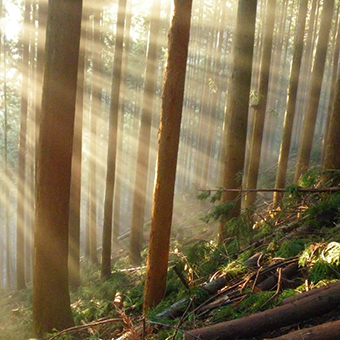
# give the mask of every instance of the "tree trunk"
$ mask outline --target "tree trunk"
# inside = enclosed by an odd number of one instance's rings
[[[111,95],[111,99],[109,123],[108,150],[107,165],[106,185],[104,207],[104,221],[102,239],[102,253],[101,274],[101,278],[108,278],[111,274],[111,248],[112,226],[113,216],[112,218],[113,205],[115,174],[116,162],[117,140],[119,105],[122,56],[123,48],[124,28],[124,24],[126,12],[126,0],[119,0],[118,6],[117,27],[114,62],[113,69]]]
[[[271,340],[302,340],[300,339],[307,340],[321,340],[340,339],[340,319],[334,322],[330,322],[313,327],[308,328],[295,331],[279,337],[274,338]]]
[[[316,121],[320,97],[322,81],[324,71],[327,49],[330,28],[331,28],[334,5],[334,0],[327,0],[323,5],[318,41],[316,49],[314,62],[311,77],[311,89],[308,98],[308,103],[304,118],[302,130],[302,137],[299,149],[294,181],[297,182],[302,175],[307,172],[312,148]]]
[[[158,51],[157,38],[159,33],[160,21],[160,11],[161,9],[159,0],[154,0],[151,12],[151,18],[148,48],[147,63],[145,75],[146,82],[145,82],[139,139],[137,158],[137,164],[135,182],[133,204],[131,232],[130,235],[130,260],[135,264],[140,264],[142,259],[140,254],[143,246],[143,234],[144,220],[146,201],[147,186],[149,158],[150,141],[153,107],[154,100],[157,84],[157,61]]]
[[[49,2],[48,14],[45,67],[44,74],[41,120],[37,164],[36,218],[35,243],[35,257],[33,291],[33,318],[34,330],[38,338],[55,329],[61,330],[74,325],[70,304],[70,299],[68,287],[68,247],[69,213],[72,151],[77,79],[77,67],[78,63],[82,5],[82,0],[55,0]]]
[[[266,22],[264,28],[264,34],[263,51],[261,59],[259,87],[259,107],[255,109],[255,113],[251,145],[248,173],[247,189],[251,189],[256,188],[257,184],[260,164],[262,142],[267,102],[269,79],[269,75],[271,60],[273,35],[275,19],[276,0],[269,0],[267,4]],[[245,208],[251,208],[255,205],[256,197],[256,192],[252,192],[247,194],[245,201]]]
[[[334,177],[334,171],[340,171],[340,159],[339,155],[340,145],[340,72],[339,72],[334,94],[333,105],[332,111],[330,119],[327,143],[324,148],[323,176],[323,182],[327,182],[332,181],[332,177]],[[339,185],[339,179],[337,182],[331,184]]]
[[[72,161],[71,187],[70,202],[69,233],[69,276],[70,286],[77,288],[80,284],[81,280],[80,275],[80,237],[81,193],[82,161],[82,148],[83,126],[83,109],[84,87],[85,57],[85,39],[86,31],[84,27],[84,21],[86,9],[84,8],[82,15],[82,30],[81,35],[78,68],[76,107],[73,144]]]
[[[161,120],[159,132],[159,145],[157,167],[157,177],[155,186],[148,258],[144,305],[144,311],[147,312],[156,305],[163,299],[165,293],[167,274],[170,236],[173,208],[173,200],[175,184],[177,159],[184,92],[185,79],[189,40],[192,0],[175,0],[175,8],[169,38],[169,48],[163,95]]]
[[[281,188],[285,187],[288,163],[293,127],[295,112],[297,94],[301,64],[303,49],[303,42],[305,30],[307,10],[308,8],[308,0],[301,0],[300,5],[297,25],[294,43],[294,51],[288,92],[287,105],[284,122],[283,133],[280,150],[275,188]],[[278,205],[282,198],[282,193],[274,193],[274,206]]]
[[[255,24],[257,1],[239,0],[236,27],[233,50],[233,65],[231,71],[230,83],[228,87],[228,96],[226,106],[226,130],[224,133],[225,143],[225,151],[224,160],[225,166],[223,183],[223,187],[227,189],[232,188],[240,188],[242,173],[244,169],[248,114],[253,55],[255,30]],[[222,202],[237,200],[237,193],[227,192],[223,192]],[[227,218],[237,217],[240,213],[240,201],[238,200],[235,208]],[[225,223],[221,223],[219,237],[219,241],[222,242],[226,236]]]
[[[25,231],[27,224],[25,220],[25,216],[27,201],[26,182],[26,168],[27,124],[28,113],[29,65],[29,30],[24,29],[22,34],[23,52],[23,80],[22,85],[21,108],[20,131],[18,165],[18,184],[17,207],[17,247],[16,262],[17,266],[16,277],[16,282],[17,290],[24,289],[26,285],[25,280],[25,235],[27,235]],[[25,27],[29,26],[30,22],[31,6],[31,1],[26,0],[25,4],[24,21]]]

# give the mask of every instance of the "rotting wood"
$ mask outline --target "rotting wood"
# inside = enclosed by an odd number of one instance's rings
[[[318,294],[307,297],[303,300],[303,304],[294,302],[262,312],[245,317],[241,319],[233,320],[193,330],[186,334],[184,340],[196,339],[198,336],[201,340],[210,339],[221,339],[226,340],[230,339],[254,337],[262,334],[271,331],[302,321],[325,314],[338,307],[340,300],[340,284],[335,284],[326,289],[321,290]]]

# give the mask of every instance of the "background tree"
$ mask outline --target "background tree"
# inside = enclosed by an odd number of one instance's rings
[[[277,170],[276,181],[275,188],[282,188],[285,186],[287,169],[293,129],[297,95],[303,49],[303,43],[308,5],[308,0],[301,0],[300,3],[299,13],[297,27],[294,40],[294,51],[290,79],[289,90],[288,88],[287,107],[284,122],[283,132]],[[279,193],[274,193],[274,206],[277,206],[283,195]]]
[[[248,115],[251,75],[254,45],[256,11],[257,7],[257,1],[251,1],[239,0],[238,4],[237,21],[235,31],[232,62],[232,67],[230,81],[228,88],[228,96],[226,106],[226,125],[224,133],[225,142],[225,149],[224,162],[225,166],[223,183],[223,187],[227,189],[240,188],[242,180],[242,175],[244,168]],[[230,218],[240,215],[240,203],[235,192],[223,192],[222,202],[232,201],[236,200],[236,206],[230,213]],[[221,223],[219,237],[221,243],[226,235],[225,223]]]
[[[328,184],[335,185],[339,185],[339,180],[332,180],[338,178],[337,173],[340,169],[340,158],[338,154],[340,147],[340,87],[340,81],[339,72],[334,93],[333,105],[330,119],[328,135],[327,142],[324,146],[323,178],[323,182]]]
[[[329,38],[329,32],[331,27],[334,7],[334,0],[324,1],[322,12],[318,41],[316,48],[314,61],[311,76],[310,91],[308,97],[308,102],[304,118],[301,136],[301,141],[299,149],[295,175],[294,181],[297,182],[301,176],[307,171],[309,165],[309,161],[312,148],[316,120],[319,106],[321,89],[326,57]]]
[[[272,50],[273,35],[275,19],[276,0],[268,0],[267,5],[267,9],[265,17],[263,45],[263,49],[260,63],[259,90],[258,94],[259,102],[257,106],[254,110],[254,118],[252,136],[250,152],[246,187],[249,189],[255,189],[257,185],[260,164],[262,143],[265,119],[267,107],[267,102],[269,82],[270,69]],[[255,205],[256,197],[256,193],[254,192],[246,194],[245,203],[246,208],[251,208]]]
[[[45,332],[50,332],[54,329],[63,329],[73,325],[68,286],[68,233],[72,151],[77,79],[77,67],[78,63],[82,6],[82,0],[57,0],[49,2],[47,27],[46,58],[44,76],[42,104],[42,111],[37,162],[37,184],[34,276],[33,294],[33,318],[35,332],[40,338]]]
[[[26,205],[26,185],[25,181],[26,169],[26,149],[28,109],[28,101],[29,69],[29,51],[30,47],[29,31],[26,27],[29,27],[31,11],[31,1],[27,0],[25,3],[25,15],[24,22],[26,29],[23,29],[22,37],[23,49],[23,68],[24,70],[22,87],[21,106],[21,115],[19,148],[18,171],[18,193],[17,197],[18,201],[17,206],[17,258],[16,265],[17,263],[16,273],[17,289],[20,290],[26,287],[25,278],[25,230],[27,226],[25,221]]]
[[[122,61],[124,30],[124,24],[126,13],[126,0],[119,0],[118,7],[117,26],[114,61],[113,68],[110,109],[109,124],[108,149],[106,185],[105,190],[104,219],[102,241],[102,252],[101,275],[102,278],[108,278],[111,274],[111,254],[112,220],[114,187],[116,162],[117,140],[120,86]]]
[[[142,108],[137,157],[137,165],[134,192],[131,229],[130,238],[130,260],[138,265],[141,261],[141,257],[140,253],[143,246],[143,236],[144,218],[146,205],[146,201],[149,160],[150,137],[152,122],[152,116],[154,100],[157,84],[158,62],[157,64],[158,51],[157,38],[159,34],[160,22],[160,1],[154,0],[151,12],[151,18],[147,57],[147,64],[145,74],[145,83]]]
[[[175,4],[169,39],[168,55],[163,94],[161,121],[159,132],[159,143],[157,167],[157,177],[155,187],[148,257],[144,304],[144,311],[147,312],[156,305],[163,299],[165,293],[168,263],[170,235],[173,209],[173,202],[175,183],[178,148],[179,142],[185,79],[189,40],[192,0],[175,0]]]

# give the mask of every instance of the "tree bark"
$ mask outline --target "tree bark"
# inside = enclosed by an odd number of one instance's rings
[[[311,77],[311,89],[308,98],[308,103],[303,122],[301,143],[299,149],[294,181],[297,182],[301,176],[307,172],[312,149],[314,133],[320,98],[321,88],[324,70],[327,51],[327,47],[329,38],[329,32],[331,27],[334,4],[334,0],[329,0],[324,2],[323,7],[320,27],[318,41],[316,49],[314,62]]]
[[[114,62],[113,69],[110,112],[109,123],[108,150],[106,183],[104,207],[104,221],[102,239],[102,253],[101,274],[101,278],[108,278],[111,274],[111,253],[112,223],[113,219],[112,215],[113,209],[113,202],[116,162],[117,140],[119,105],[122,58],[124,31],[124,24],[126,12],[126,0],[119,0],[118,7],[117,27]]]
[[[308,0],[301,0],[300,5],[297,26],[294,43],[294,50],[293,57],[287,101],[287,107],[285,115],[282,139],[281,143],[275,187],[280,188],[284,187],[286,182],[286,178],[289,156],[292,135],[295,112],[297,94],[301,64],[303,49],[303,42],[305,30],[307,10],[308,8]],[[277,206],[281,200],[283,196],[281,193],[274,193],[274,206]]]
[[[262,143],[264,126],[267,103],[269,79],[272,50],[272,46],[275,18],[276,0],[269,0],[267,4],[266,20],[264,28],[264,35],[263,50],[261,59],[259,87],[259,107],[255,109],[253,129],[250,154],[249,157],[249,165],[247,179],[248,179],[246,187],[249,189],[256,188],[257,184],[260,164]],[[247,193],[245,200],[245,208],[251,208],[255,205],[256,197],[256,192]]]
[[[34,331],[39,338],[45,333],[55,329],[61,330],[74,325],[70,304],[70,299],[68,285],[68,242],[72,152],[77,81],[77,67],[78,63],[82,5],[82,0],[54,0],[49,2],[47,28],[46,53],[43,88],[40,132],[37,162],[36,218],[35,243],[35,256],[33,288],[33,317]]]
[[[336,321],[327,323],[313,327],[308,328],[295,331],[279,337],[274,338],[271,340],[302,340],[300,339],[307,340],[321,340],[340,339],[340,320]]]
[[[200,340],[216,339],[231,340],[239,338],[249,338],[257,336],[267,332],[318,316],[322,315],[338,307],[340,300],[340,284],[336,284],[324,289],[318,294],[307,297],[303,299],[303,303],[296,303],[294,302],[243,318],[205,327],[191,331],[185,335],[184,340],[197,339],[198,336]]]
[[[163,298],[165,293],[169,253],[169,247],[173,208],[173,201],[175,184],[177,160],[181,121],[188,50],[190,27],[192,0],[175,0],[175,8],[169,38],[169,48],[163,95],[161,120],[159,132],[159,145],[157,167],[157,177],[155,186],[148,258],[144,305],[144,312],[148,312],[153,307],[157,305]]]
[[[249,1],[245,0],[239,0],[238,5],[237,19],[233,50],[233,65],[231,71],[230,83],[228,89],[228,94],[225,117],[226,121],[226,131],[224,131],[225,145],[225,149],[224,162],[225,166],[223,183],[223,187],[227,189],[232,188],[240,188],[242,180],[241,178],[244,168],[246,141],[248,117],[249,99],[252,69],[253,52],[254,48],[255,24],[257,4],[256,0]],[[224,192],[221,202],[232,201],[237,198],[237,194],[230,192]],[[219,237],[219,241],[222,242],[226,236],[225,223],[221,223]],[[239,200],[236,206],[228,218],[236,217],[239,215],[241,206]]]
[[[161,5],[159,0],[154,0],[151,12],[151,16],[150,31],[148,47],[147,64],[145,74],[146,79],[143,97],[143,101],[137,158],[137,164],[135,182],[133,204],[131,232],[130,235],[130,260],[135,264],[140,264],[142,259],[140,254],[143,246],[143,237],[144,217],[145,213],[149,159],[150,139],[152,120],[153,106],[157,83],[157,60],[158,52],[157,37],[159,33],[160,23],[160,15]]]

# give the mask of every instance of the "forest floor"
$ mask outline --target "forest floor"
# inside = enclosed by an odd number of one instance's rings
[[[143,292],[146,269],[146,249],[143,254],[144,262],[138,267],[132,267],[129,263],[124,239],[113,260],[112,277],[103,283],[99,278],[99,266],[83,263],[83,282],[77,291],[71,292],[72,306],[76,325],[74,329],[48,335],[46,339],[200,339],[272,339],[276,338],[289,339],[323,339],[310,333],[319,329],[310,328],[309,334],[299,335],[296,331],[327,323],[328,339],[334,338],[330,325],[340,319],[340,287],[340,227],[340,193],[300,193],[293,187],[286,195],[281,208],[273,211],[269,204],[256,211],[248,212],[228,223],[228,237],[222,246],[215,242],[219,222],[227,208],[219,203],[216,195],[205,194],[206,201],[189,201],[182,217],[178,216],[173,228],[166,298],[147,317],[142,315]],[[32,292],[30,288],[14,293],[4,292],[0,298],[0,339],[15,340],[34,338],[31,332],[32,304]]]

